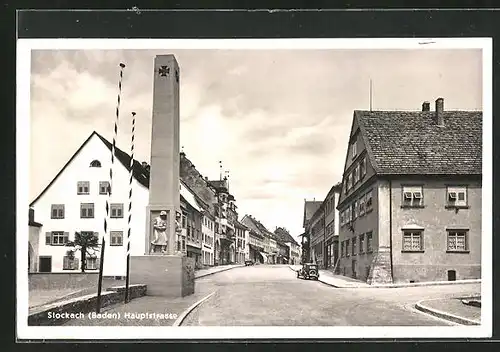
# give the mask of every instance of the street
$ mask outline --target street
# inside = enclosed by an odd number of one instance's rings
[[[196,281],[196,290],[216,291],[215,295],[191,312],[181,325],[185,326],[358,326],[444,326],[453,324],[416,311],[413,307],[417,301],[424,299],[441,298],[471,294],[480,292],[480,284],[394,288],[371,288],[341,289],[328,286],[320,282],[297,279],[295,273],[286,265],[258,265],[239,268],[216,274]]]

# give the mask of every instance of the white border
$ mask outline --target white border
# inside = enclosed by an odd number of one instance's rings
[[[181,39],[159,40],[155,39],[21,39],[17,41],[17,160],[16,164],[17,186],[17,276],[17,338],[22,339],[120,339],[126,337],[132,339],[223,339],[228,338],[253,339],[275,339],[388,338],[468,338],[491,337],[492,331],[492,220],[492,130],[492,38],[393,38],[383,39],[367,38],[360,39]],[[50,50],[65,49],[160,49],[168,51],[164,48],[177,49],[373,49],[483,49],[483,163],[482,216],[482,309],[480,326],[382,327],[363,327],[359,326],[337,327],[200,327],[73,327],[66,326],[40,327],[27,325],[28,307],[27,255],[26,246],[28,230],[29,186],[30,134],[30,90],[31,50],[42,49]]]

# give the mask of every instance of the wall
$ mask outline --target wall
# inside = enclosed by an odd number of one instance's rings
[[[75,231],[96,231],[102,239],[107,195],[99,195],[99,181],[109,181],[110,151],[98,137],[94,135],[85,146],[50,187],[33,206],[35,210],[36,221],[42,223],[43,227],[40,234],[39,256],[52,256],[52,272],[63,272],[63,257],[70,247],[45,245],[45,233],[52,231],[62,231],[69,232],[69,240],[73,240]],[[113,171],[113,189],[110,203],[123,203],[123,218],[108,220],[108,231],[123,230],[124,237],[123,246],[110,246],[109,236],[106,240],[104,271],[104,276],[124,276],[126,271],[126,248],[128,209],[129,173],[119,161],[115,159]],[[134,178],[133,185],[131,231],[131,255],[143,255],[145,250],[145,224],[146,212],[145,208],[148,203],[149,194],[148,189],[141,185]],[[80,203],[94,203],[94,219],[80,219]],[[51,219],[51,204],[65,204],[65,219]],[[77,195],[77,181],[90,181],[90,195]],[[90,162],[95,159],[101,162],[102,168],[89,168]],[[79,261],[80,255],[78,250],[74,255]]]
[[[30,260],[29,258],[30,263],[29,272],[38,272],[38,264],[39,252],[38,254],[41,229],[41,227],[33,226],[29,226],[29,243],[28,243],[30,254]]]
[[[66,288],[73,288],[77,289],[82,288],[97,287],[98,279],[98,273],[96,272],[85,273],[77,272],[66,272],[64,273],[30,273],[28,276],[29,290],[46,290]],[[121,284],[124,280],[115,280],[114,277],[103,277],[103,286],[108,287],[111,285]]]
[[[373,205],[371,211],[356,219],[353,225],[354,231],[351,230],[348,225],[340,226],[340,219],[339,222],[339,253],[342,247],[341,243],[344,242],[345,249],[345,241],[349,240],[348,256],[340,256],[337,272],[350,277],[356,276],[359,280],[367,280],[374,256],[378,251],[378,215],[378,185],[372,180],[363,185],[359,190],[358,195],[367,194],[365,193],[372,189],[372,201]],[[372,252],[367,252],[367,243],[365,235],[364,250],[361,254],[359,251],[359,236],[372,231]],[[353,237],[356,238],[358,250],[353,256],[351,248]],[[352,204],[352,202],[344,204],[340,211],[344,210],[347,206]],[[352,261],[355,260],[355,273],[352,269]],[[351,200],[358,199],[356,197]]]
[[[411,179],[402,179],[392,182],[393,218],[392,230],[393,234],[393,255],[394,277],[395,282],[440,280],[447,281],[447,270],[456,270],[457,280],[462,279],[480,278],[481,248],[481,182],[464,179],[440,180],[433,179],[419,182],[424,184],[423,191],[424,208],[402,208],[402,185],[416,182]],[[410,224],[415,224],[423,227],[424,253],[402,253],[403,240],[402,229]],[[447,231],[448,227],[464,227],[469,229],[469,253],[447,253]],[[468,209],[446,209],[447,184],[468,184],[467,197]]]
[[[215,242],[214,227],[214,222],[208,217],[204,216],[202,224],[202,232],[205,236],[203,236],[203,244],[202,251],[206,253],[208,257],[206,261],[206,265],[214,265],[214,257],[213,259]],[[207,242],[204,240],[207,235],[212,240]]]

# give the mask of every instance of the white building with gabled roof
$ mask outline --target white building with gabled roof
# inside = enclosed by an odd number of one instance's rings
[[[104,221],[106,214],[105,204],[108,197],[106,190],[109,184],[109,170],[111,162],[111,143],[94,131],[47,186],[30,205],[34,212],[36,222],[42,225],[38,244],[30,243],[30,246],[36,245],[37,261],[38,267],[32,270],[40,272],[64,272],[81,271],[80,252],[75,250],[74,258],[68,255],[68,251],[73,249],[65,244],[73,240],[76,232],[91,232],[98,236],[100,244],[104,231]],[[103,276],[126,276],[126,255],[129,209],[129,175],[130,156],[116,147],[113,169],[113,179],[110,202],[110,216],[106,241]],[[149,170],[147,165],[134,160],[132,186],[132,215],[130,224],[131,234],[131,255],[145,255],[146,208],[149,197]],[[95,272],[99,269],[100,251],[89,250],[86,272]],[[180,182],[181,198],[195,208],[199,207],[190,190]]]

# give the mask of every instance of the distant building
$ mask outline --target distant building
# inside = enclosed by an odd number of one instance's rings
[[[436,99],[435,111],[430,111],[430,104],[425,101],[421,111],[354,111],[353,119],[343,177],[343,187],[338,206],[340,213],[340,272],[344,275],[374,283],[403,282],[480,278],[481,268],[481,200],[482,178],[482,111],[444,111],[444,99]]]
[[[274,232],[274,233],[278,239],[279,250],[278,261],[279,264],[291,264],[295,265],[300,263],[300,246],[290,234],[289,231],[282,227],[277,227]]]
[[[273,253],[271,253],[271,232],[268,231],[266,227],[251,215],[246,215],[242,218],[241,223],[244,224],[250,231],[250,244],[252,241],[252,236],[255,241],[262,244],[262,250],[258,250],[259,254],[259,258],[261,263],[269,264],[272,260],[271,258]]]
[[[245,260],[245,256],[246,242],[247,240],[245,234],[246,236],[246,227],[238,221],[235,222],[236,241],[235,250],[236,250],[235,257],[235,263],[242,264],[244,264]]]
[[[30,205],[29,268],[30,272],[68,272],[81,270],[80,252],[76,251],[74,257],[67,254],[72,248],[65,245],[74,239],[75,232],[90,232],[101,240],[104,230],[105,206],[108,196],[111,143],[94,131],[47,186]],[[234,197],[220,189],[216,189],[207,179],[203,179],[183,153],[181,153],[180,188],[180,202],[182,213],[182,231],[173,244],[177,250],[188,256],[195,258],[197,266],[224,264],[234,261],[235,252],[234,241],[234,219],[237,215]],[[103,276],[124,276],[126,272],[126,250],[128,227],[128,210],[130,179],[130,156],[116,147],[110,203],[110,211],[103,272]],[[145,228],[151,224],[146,224],[146,209],[149,199],[149,166],[134,159],[132,184],[133,192],[132,196],[131,241],[131,255],[144,255],[146,250]],[[89,272],[97,272],[100,261],[100,250],[92,250],[88,257],[85,270]],[[224,210],[229,207],[229,222]],[[227,250],[221,255],[220,249]]]

